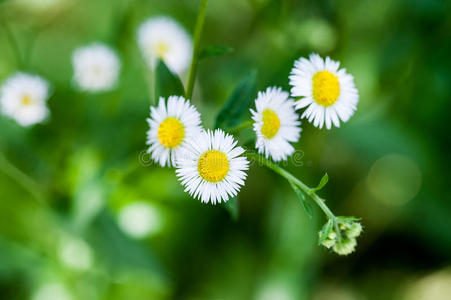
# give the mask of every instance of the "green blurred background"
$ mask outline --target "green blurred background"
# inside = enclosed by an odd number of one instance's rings
[[[450,2],[445,0],[311,1],[279,0],[209,0],[202,45],[228,45],[236,50],[230,55],[201,61],[193,102],[202,114],[204,125],[211,128],[215,116],[240,79],[254,69],[258,71],[258,90],[274,84],[288,90],[288,76],[295,59],[316,52],[337,59],[354,77],[361,97],[356,114],[340,128],[321,130],[304,121],[297,166],[289,165],[289,169],[309,185],[315,185],[324,172],[328,172],[331,181],[320,193],[336,214],[362,216],[365,232],[358,240],[358,250],[350,256],[340,257],[317,244],[317,232],[325,221],[323,213],[315,208],[313,219],[309,219],[286,181],[261,166],[253,165],[239,199],[239,216],[235,221],[223,206],[205,205],[183,193],[173,171],[151,164],[144,152],[150,100],[145,64],[136,44],[136,29],[148,16],[171,15],[192,34],[199,2],[194,0],[2,0],[0,4],[0,82],[19,69],[39,74],[51,81],[50,120],[26,129],[0,115],[0,299],[66,300],[125,299],[317,299],[451,299],[451,195],[449,191],[451,87],[451,25]],[[93,41],[103,41],[118,50],[122,63],[120,83],[114,91],[95,95],[77,92],[72,85],[71,53],[77,47]],[[146,208],[147,216],[128,209],[133,206]],[[17,61],[18,49],[10,42],[13,34],[23,60]]]

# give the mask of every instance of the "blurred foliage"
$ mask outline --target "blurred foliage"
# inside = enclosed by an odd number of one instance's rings
[[[4,0],[0,3],[0,81],[20,69],[39,74],[51,81],[52,93],[49,103],[51,118],[44,124],[25,129],[0,115],[0,299],[7,299],[260,299],[449,299],[451,252],[451,197],[448,188],[451,140],[447,123],[451,108],[451,19],[450,2],[445,0],[315,1],[277,0],[218,0],[209,2],[202,46],[210,49],[207,56],[226,54],[200,61],[193,101],[202,114],[204,125],[211,128],[221,107],[231,96],[240,79],[255,68],[257,91],[276,84],[288,91],[288,75],[295,59],[316,52],[336,58],[354,77],[361,96],[357,113],[349,122],[330,131],[316,129],[304,120],[302,137],[296,148],[302,150],[302,164],[288,169],[313,186],[327,170],[331,181],[320,192],[339,215],[356,215],[363,218],[365,227],[357,252],[347,257],[339,257],[316,245],[319,228],[325,220],[316,207],[310,220],[287,182],[254,164],[238,201],[239,214],[236,220],[221,206],[204,205],[185,194],[172,171],[151,164],[145,152],[146,119],[153,96],[148,71],[137,47],[135,30],[142,21],[153,15],[170,15],[192,32],[199,2],[190,0]],[[115,91],[94,95],[77,92],[73,87],[70,57],[75,47],[98,39],[117,49],[122,61],[120,84]],[[159,216],[162,223],[145,237],[133,237],[121,228],[121,209],[134,202],[147,203]]]

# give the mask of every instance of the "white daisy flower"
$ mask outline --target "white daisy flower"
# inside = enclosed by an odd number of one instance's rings
[[[147,20],[138,28],[138,43],[142,53],[148,64],[152,69],[155,65],[156,59],[158,58],[164,61],[173,72],[180,73],[184,71],[190,64],[192,53],[192,42],[191,38],[181,25],[169,17],[155,17]]]
[[[201,132],[198,136],[188,141],[185,150],[181,156],[177,161],[177,168],[176,173],[185,189],[192,196],[201,200],[201,202],[214,204],[228,201],[229,197],[235,197],[243,184],[247,175],[244,171],[248,169],[249,163],[247,159],[243,156],[244,149],[240,147],[236,147],[237,142],[231,135],[224,133],[222,130],[218,129],[213,132],[209,130]]]
[[[200,115],[196,108],[190,104],[190,101],[178,96],[170,96],[166,104],[165,98],[160,97],[158,107],[151,107],[150,118],[147,119],[150,128],[147,133],[147,144],[149,148],[147,152],[151,154],[152,159],[163,167],[166,165],[169,167],[174,166],[178,155],[187,139],[198,134],[201,130],[200,123],[201,125]]]
[[[294,101],[289,98],[289,94],[280,88],[272,87],[268,87],[265,92],[259,92],[255,103],[256,111],[251,109],[252,119],[256,122],[252,125],[257,136],[256,147],[259,153],[264,153],[267,159],[270,155],[274,161],[279,161],[285,159],[294,152],[294,148],[289,142],[298,142],[301,130],[300,126],[300,122],[294,108]]]
[[[0,96],[0,107],[3,114],[8,116],[15,120],[22,126],[29,126],[43,121],[48,116],[49,112],[46,104],[49,94],[49,86],[46,80],[36,75],[32,75],[24,73],[17,73],[7,79],[1,87]]]
[[[345,123],[352,116],[356,108],[359,99],[358,92],[354,84],[354,80],[352,75],[348,74],[344,68],[339,69],[339,62],[334,61],[328,57],[324,60],[317,54],[311,54],[309,60],[302,58],[296,60],[290,76],[291,93],[293,97],[304,97],[296,102],[296,109],[307,107],[301,117],[306,118],[317,127],[322,128],[325,122],[327,129],[331,129],[332,123],[337,127],[340,126],[339,118]]]
[[[111,90],[115,85],[119,77],[120,65],[119,59],[115,52],[109,47],[100,43],[94,43],[87,46],[80,47],[73,52],[72,58],[72,62],[74,70],[74,81],[83,91],[97,92]]]

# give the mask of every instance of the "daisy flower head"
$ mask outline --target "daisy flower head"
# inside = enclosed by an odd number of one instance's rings
[[[192,196],[199,199],[202,203],[210,203],[214,204],[228,201],[229,198],[237,195],[247,176],[245,172],[248,168],[249,164],[248,160],[243,155],[245,149],[236,146],[237,142],[232,136],[219,129],[212,131],[203,131],[197,136],[188,141],[184,152],[178,160],[176,172],[177,176],[187,192]]]
[[[115,52],[109,47],[100,43],[94,43],[89,45],[78,48],[73,52],[72,58],[72,62],[74,70],[74,80],[75,82],[81,90],[92,92],[98,92],[110,90],[114,87],[119,77],[120,65],[119,59]]]
[[[325,123],[327,129],[331,129],[332,125],[340,127],[340,120],[344,122],[348,121],[355,111],[359,98],[358,92],[355,86],[353,76],[347,73],[345,68],[339,69],[339,63],[327,57],[324,59],[317,54],[311,54],[309,59],[301,58],[295,62],[290,77],[291,93],[293,97],[303,97],[296,102],[296,109],[307,107],[301,117],[306,118],[316,127],[322,128]]]
[[[274,87],[269,87],[263,92],[259,92],[255,103],[256,111],[251,109],[252,117],[254,121],[253,128],[257,136],[256,147],[259,153],[264,153],[267,159],[270,155],[274,161],[279,161],[285,159],[294,152],[294,148],[289,142],[297,142],[300,136],[301,128],[299,127],[301,123],[298,119],[294,106],[294,101],[289,98],[289,94],[280,88]]]
[[[25,73],[17,73],[7,79],[3,84],[0,91],[0,104],[1,112],[15,120],[22,126],[29,126],[43,121],[48,116],[49,112],[46,103],[49,96],[49,86],[46,80],[38,76]]]
[[[150,68],[155,67],[156,60],[159,59],[163,60],[170,69],[176,73],[182,73],[189,65],[191,60],[192,50],[192,42],[191,38],[181,25],[169,17],[161,16],[159,17],[150,18],[140,25],[138,32],[138,43],[142,53]]]
[[[175,166],[175,162],[181,151],[187,139],[198,134],[201,130],[201,125],[200,115],[196,108],[187,100],[183,97],[175,96],[170,96],[166,102],[164,98],[160,97],[158,107],[150,107],[150,118],[146,119],[150,127],[147,133],[147,144],[149,147],[147,152],[151,154],[152,159],[163,167],[167,165],[169,167]]]

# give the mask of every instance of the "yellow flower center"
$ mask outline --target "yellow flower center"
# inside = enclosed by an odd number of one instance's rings
[[[265,109],[262,114],[262,118],[263,124],[261,128],[261,132],[267,139],[271,139],[276,135],[279,130],[280,126],[280,120],[276,113],[273,110],[269,109]]]
[[[182,141],[185,135],[185,131],[182,123],[177,118],[171,117],[167,117],[160,125],[158,131],[158,138],[161,144],[168,148],[174,148],[178,146]]]
[[[33,101],[32,100],[30,96],[28,95],[23,95],[21,99],[22,105],[27,106],[31,105]]]
[[[332,73],[328,71],[321,71],[316,73],[313,77],[313,98],[318,104],[326,107],[331,105],[335,103],[339,96],[340,88],[339,84],[338,77]]]
[[[215,150],[211,150],[206,152],[201,155],[198,164],[198,171],[203,179],[209,182],[215,183],[223,180],[227,174],[229,170],[229,163],[227,157],[223,152]]]
[[[158,43],[156,47],[156,56],[161,59],[163,59],[168,50],[168,46],[164,43]]]

